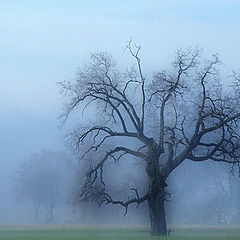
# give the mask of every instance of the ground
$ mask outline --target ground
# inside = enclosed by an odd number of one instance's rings
[[[240,240],[240,226],[230,227],[223,227],[225,226],[217,227],[193,226],[174,227],[170,237],[164,238],[154,237],[150,237],[149,229],[142,227],[81,227],[73,225],[59,225],[45,226],[42,225],[38,226],[0,226],[0,240],[151,240],[155,239],[182,240]]]

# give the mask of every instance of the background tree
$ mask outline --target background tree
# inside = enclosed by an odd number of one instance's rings
[[[224,223],[227,224],[237,223],[239,218],[238,214],[240,209],[239,203],[240,197],[239,192],[240,188],[239,173],[228,164],[226,163],[218,164],[217,166],[209,165],[210,164],[206,165],[207,169],[206,170],[212,179],[209,183],[209,190],[212,197],[211,201],[208,203],[212,202],[211,206],[213,206],[208,210],[210,211],[212,210],[215,214],[216,221],[219,225]]]
[[[39,220],[39,212],[41,207],[45,208],[47,212],[45,222],[49,223],[53,222],[53,213],[55,208],[60,202],[63,198],[64,190],[63,186],[67,179],[66,175],[68,170],[68,159],[66,155],[62,152],[55,152],[47,150],[42,150],[40,154],[34,154],[26,161],[20,165],[15,182],[18,198],[23,199],[31,201],[34,209],[35,215],[35,220],[38,224]]]
[[[85,141],[90,144],[87,150],[82,154],[82,158],[88,159],[89,163],[85,181],[81,189],[80,200],[96,197],[103,203],[123,206],[127,210],[130,204],[138,205],[146,201],[148,202],[152,235],[167,235],[164,202],[167,196],[166,187],[166,181],[171,172],[175,169],[186,159],[197,162],[208,160],[238,164],[239,148],[239,136],[237,131],[240,115],[238,100],[231,91],[230,96],[224,91],[216,68],[220,63],[218,58],[215,54],[211,60],[203,60],[199,51],[177,51],[172,70],[155,72],[152,77],[145,78],[142,69],[139,55],[140,47],[132,48],[131,41],[127,47],[132,57],[136,60],[136,68],[132,67],[125,72],[118,70],[115,62],[108,53],[93,53],[89,64],[78,71],[76,81],[60,83],[63,91],[69,97],[62,117],[66,119],[73,112],[78,109],[82,109],[83,113],[87,109],[98,112],[95,116],[91,115],[92,121],[87,123],[82,120],[80,126],[73,130],[69,138],[80,151]],[[114,198],[108,190],[104,177],[104,171],[108,161],[127,161],[129,155],[138,159],[146,165],[147,189],[144,194],[140,194],[137,188],[131,188],[132,194],[120,200]]]
[[[36,177],[38,178],[34,177],[39,175],[38,169],[36,168],[38,159],[38,155],[33,155],[30,161],[23,163],[20,167],[18,171],[18,175],[16,179],[15,178],[15,182],[17,189],[17,196],[21,199],[26,199],[31,201],[34,209],[34,215],[36,223],[40,222],[39,221],[39,211],[42,204],[42,184],[41,182],[42,178]],[[31,180],[35,179],[35,181]]]

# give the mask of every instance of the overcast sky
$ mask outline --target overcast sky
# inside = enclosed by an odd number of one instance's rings
[[[136,43],[142,45],[142,54],[145,71],[156,70],[160,69],[172,61],[175,52],[178,48],[199,47],[204,48],[207,56],[218,52],[228,70],[240,68],[240,1],[228,0],[160,0],[156,1],[128,0],[117,1],[113,0],[30,0],[0,0],[0,137],[1,151],[0,176],[9,176],[15,169],[16,164],[27,158],[33,152],[38,152],[41,148],[54,149],[62,149],[60,135],[64,133],[57,128],[59,124],[57,118],[61,111],[62,100],[56,82],[73,79],[78,66],[87,61],[90,52],[100,50],[111,52],[121,63],[126,56],[123,52],[127,42],[132,36]]]

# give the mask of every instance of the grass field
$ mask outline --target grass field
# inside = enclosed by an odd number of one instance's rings
[[[151,237],[148,228],[120,227],[117,228],[113,227],[108,228],[104,227],[90,227],[68,226],[59,225],[57,226],[0,226],[0,240],[144,240],[157,239],[180,240],[240,240],[240,227],[183,227],[173,228],[172,236],[165,238]]]

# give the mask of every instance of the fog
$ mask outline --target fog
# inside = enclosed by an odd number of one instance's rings
[[[149,224],[147,205],[131,206],[126,217],[124,208],[108,205],[98,208],[97,203],[76,204],[74,191],[84,173],[78,160],[64,140],[64,136],[71,127],[71,123],[62,124],[59,118],[64,100],[60,94],[57,82],[74,79],[78,68],[87,62],[92,51],[109,51],[123,68],[132,63],[125,49],[128,40],[132,38],[136,43],[142,46],[141,55],[144,73],[151,76],[152,71],[168,68],[173,60],[175,51],[180,48],[199,47],[204,49],[204,54],[208,56],[218,53],[222,61],[221,72],[227,86],[232,70],[240,69],[240,54],[239,1],[226,1],[182,1],[178,0],[172,1],[121,1],[93,0],[85,1],[65,0],[17,1],[0,1],[0,50],[1,54],[0,69],[1,92],[0,97],[0,134],[1,157],[0,164],[0,224],[121,224],[144,225]],[[167,222],[171,224],[239,224],[240,218],[239,192],[240,184],[237,171],[232,171],[223,164],[219,166],[210,162],[196,163],[186,161],[171,174],[168,180]],[[39,211],[38,221],[36,221],[32,200],[28,197],[19,194],[19,172],[23,164],[37,157],[56,162],[52,171],[58,173],[61,180],[59,198],[54,209],[53,219],[49,221],[49,214],[43,200]],[[144,172],[145,166],[132,158],[127,165],[120,163],[113,173],[111,164],[108,170],[109,183],[117,183],[117,187],[112,189],[116,196],[129,196],[125,186],[131,186],[140,181],[144,191],[146,177]]]
[[[149,222],[148,209],[147,204],[130,206],[125,217],[125,209],[119,206],[103,205],[100,208],[97,202],[92,202],[80,203],[75,201],[77,191],[75,187],[82,184],[79,181],[79,176],[83,170],[76,161],[62,152],[56,152],[49,150],[43,150],[30,156],[17,168],[17,170],[9,182],[8,172],[2,180],[4,194],[1,195],[1,214],[0,223],[4,225],[13,224],[70,224],[93,225],[119,225],[148,226]],[[239,186],[240,182],[237,171],[231,171],[231,167],[227,164],[215,164],[211,162],[199,163],[194,163],[187,161],[169,177],[167,190],[169,193],[166,206],[167,214],[167,222],[171,225],[219,225],[240,224],[239,191]],[[110,164],[107,172],[107,176],[110,187],[115,197],[123,199],[127,196],[131,196],[130,188],[141,184],[140,194],[146,187],[146,174],[144,171],[144,164],[139,164],[137,160],[132,159],[127,165],[119,163],[117,167]],[[34,196],[40,202],[39,207],[39,215],[36,220],[36,213],[34,205]],[[51,220],[46,204],[51,203],[53,199],[53,215]]]

